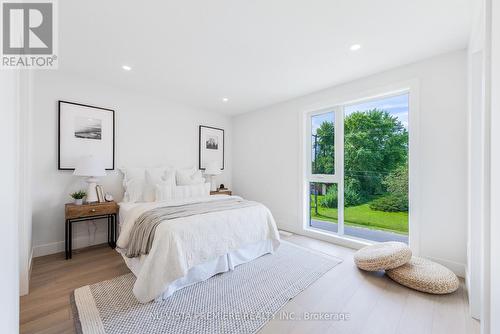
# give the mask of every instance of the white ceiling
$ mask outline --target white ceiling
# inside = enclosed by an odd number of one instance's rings
[[[163,96],[192,106],[232,114],[253,110],[296,97],[340,83],[445,52],[465,48],[468,39],[472,0],[198,0],[135,1],[113,0],[59,0],[59,64],[61,70],[76,73],[118,86]],[[360,43],[363,47],[355,53],[349,50],[350,44]],[[120,67],[125,64],[133,69],[128,73]],[[229,102],[223,104],[222,97],[229,97]]]

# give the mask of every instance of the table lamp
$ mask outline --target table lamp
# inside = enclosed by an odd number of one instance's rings
[[[208,163],[206,169],[205,168],[205,173],[208,177],[209,176],[211,184],[211,191],[216,191],[217,189],[216,185],[215,178],[214,176],[222,174],[221,173],[221,171],[216,161],[213,161]]]
[[[78,161],[73,175],[79,176],[83,176],[87,177],[86,182],[88,183],[88,187],[86,193],[86,203],[98,202],[96,187],[96,183],[99,181],[97,177],[103,176],[107,175],[104,166],[100,160],[93,156],[84,156]]]

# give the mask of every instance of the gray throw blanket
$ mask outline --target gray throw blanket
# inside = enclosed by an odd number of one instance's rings
[[[159,224],[174,219],[214,212],[237,209],[258,205],[259,203],[238,198],[229,198],[219,200],[204,202],[198,202],[175,206],[171,206],[159,207],[145,212],[139,217],[132,228],[130,236],[130,241],[125,255],[130,258],[137,257],[144,254],[148,254],[152,246],[156,229]]]

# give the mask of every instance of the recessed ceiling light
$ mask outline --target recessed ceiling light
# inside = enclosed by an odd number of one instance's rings
[[[352,51],[356,51],[360,49],[361,47],[361,45],[359,44],[354,44],[350,46],[350,50]]]
[[[126,71],[130,71],[131,69],[131,67],[126,65],[124,65],[123,64],[122,69]]]
[[[230,100],[226,97],[224,97],[223,99],[222,97],[222,102],[226,103],[227,102]]]

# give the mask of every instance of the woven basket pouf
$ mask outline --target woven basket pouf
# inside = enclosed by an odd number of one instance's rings
[[[433,294],[446,294],[451,293],[457,290],[459,286],[459,281],[457,277],[452,271],[445,267],[432,261],[417,257],[413,257],[410,262],[400,267],[386,271],[387,275],[396,282],[415,290]]]
[[[408,262],[412,258],[412,253],[409,247],[405,243],[399,242],[385,242],[364,247],[355,253],[354,258],[355,263],[360,269],[368,271],[375,271],[393,269],[401,266]]]

